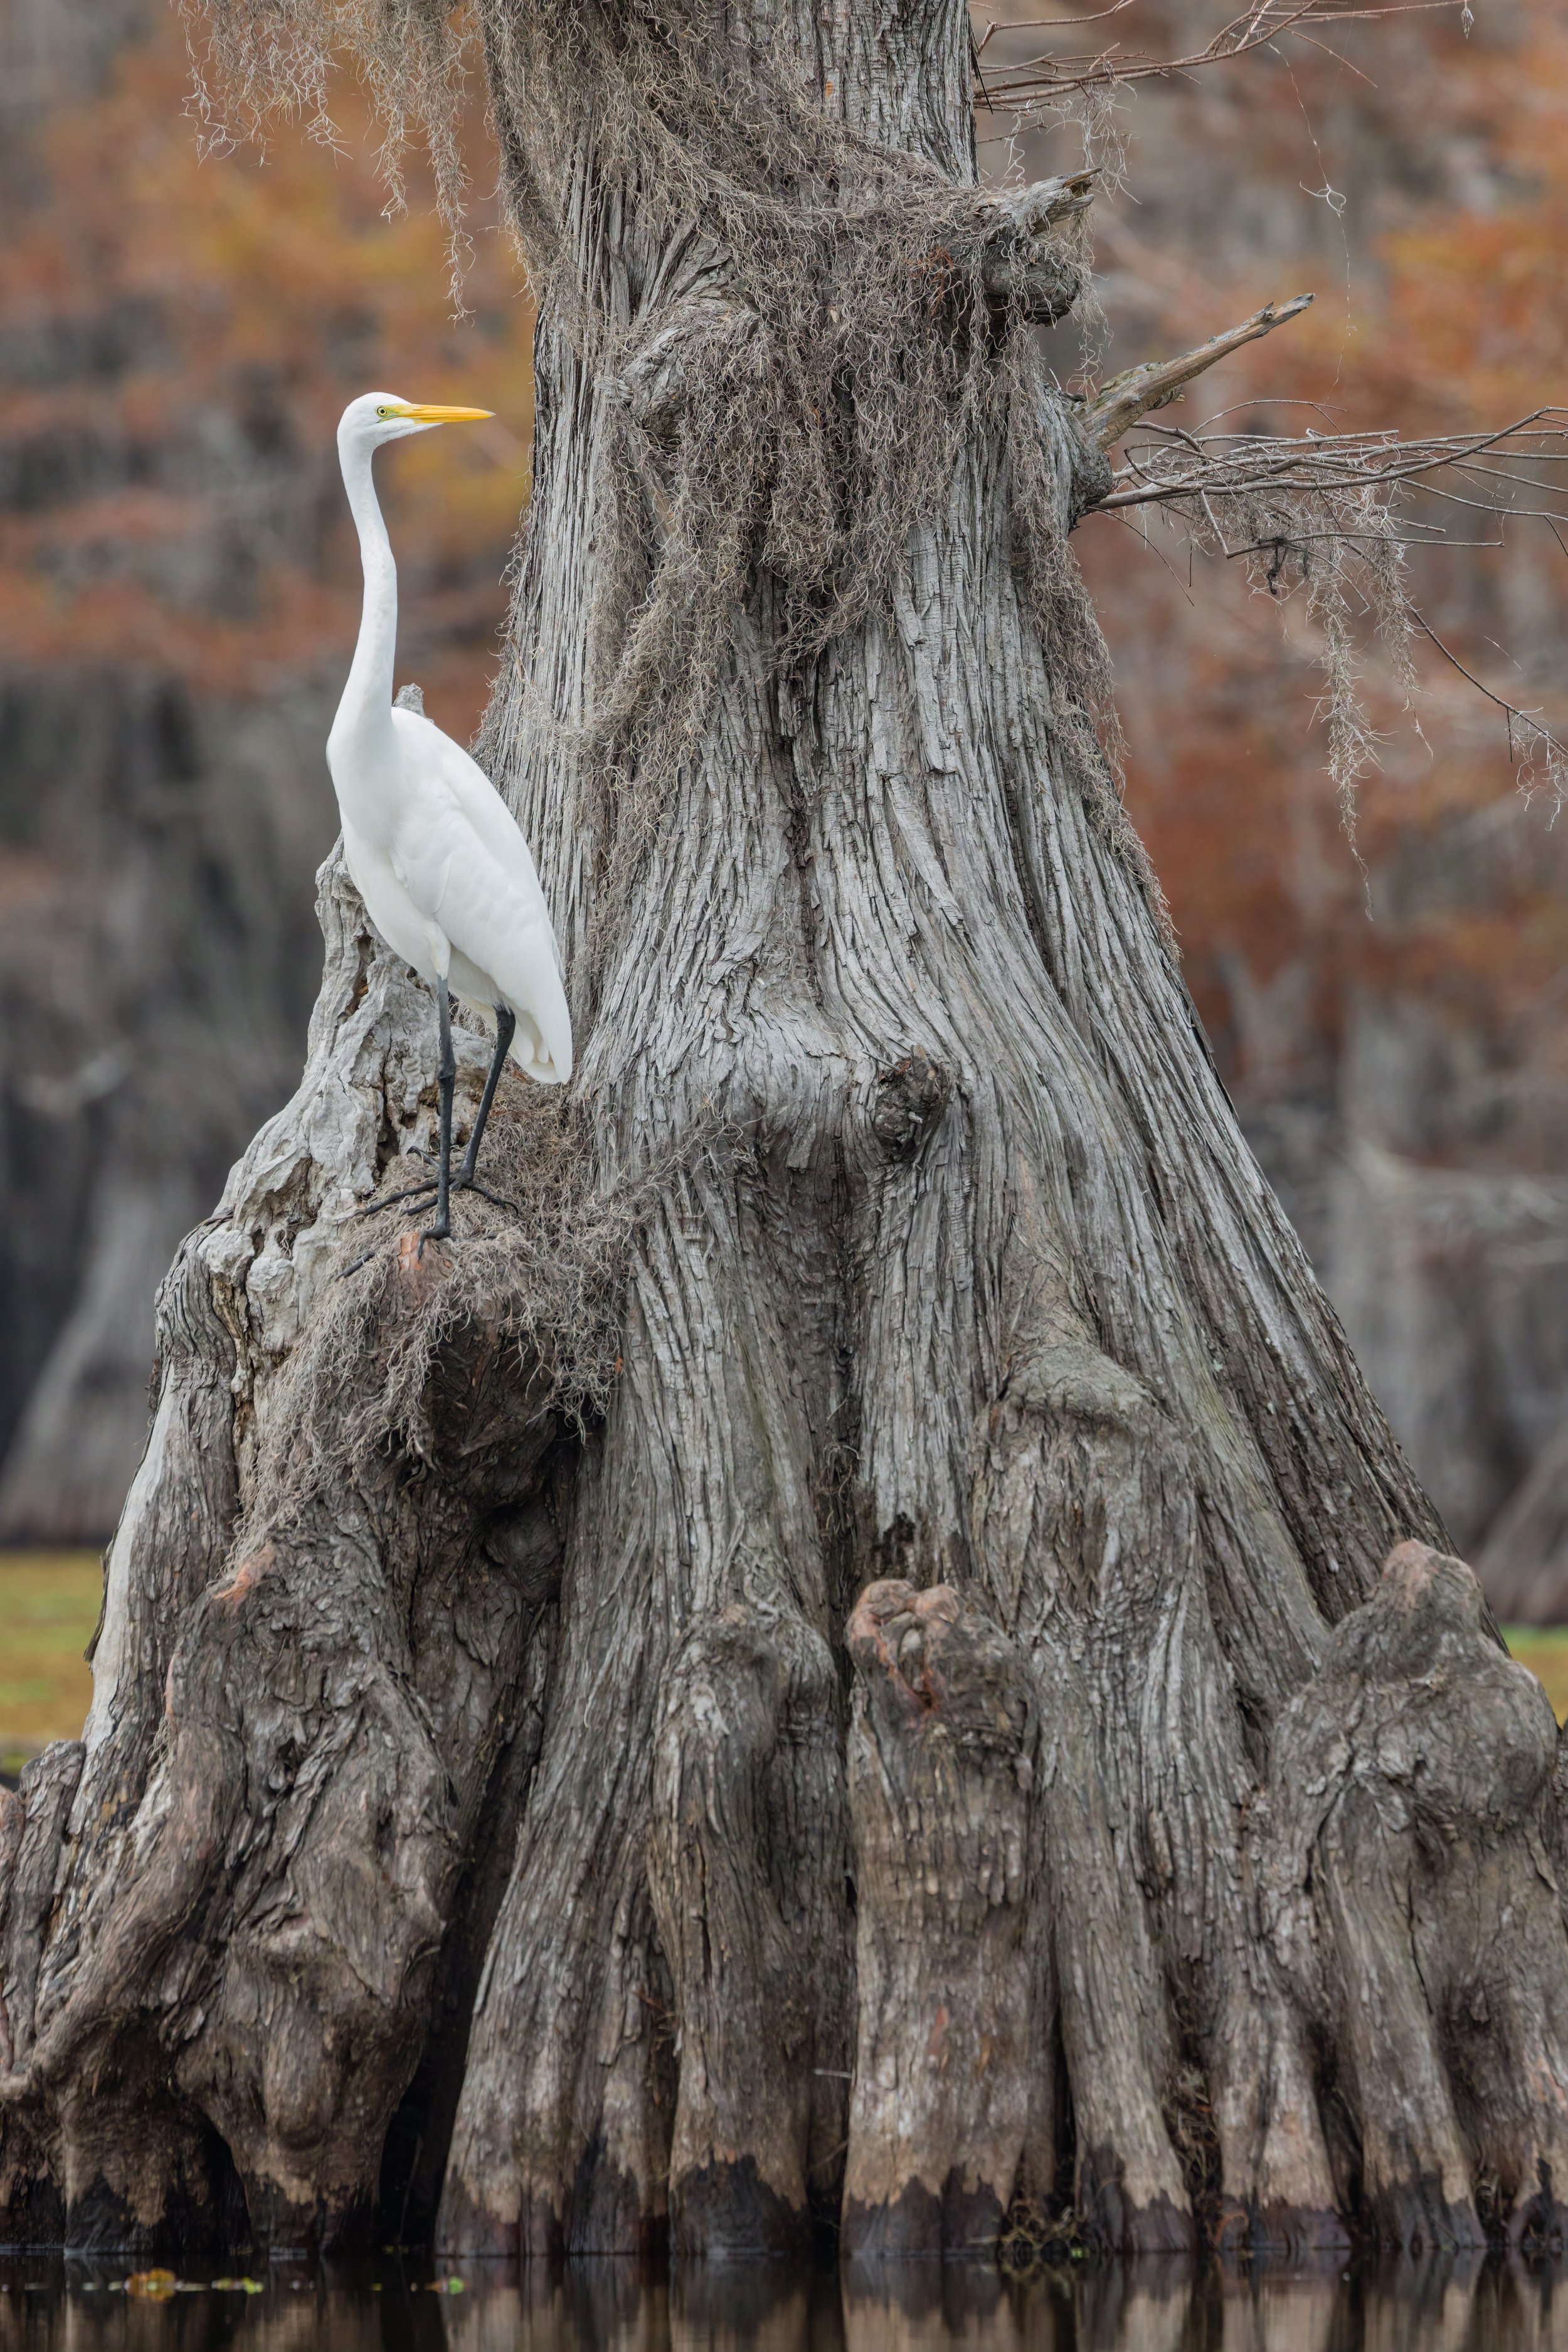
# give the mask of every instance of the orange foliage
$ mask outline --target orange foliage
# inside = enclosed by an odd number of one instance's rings
[[[1187,550],[1155,525],[1148,555],[1107,517],[1084,527],[1080,551],[1116,655],[1131,746],[1129,802],[1172,901],[1190,981],[1234,1081],[1266,1092],[1322,1073],[1331,1064],[1349,992],[1363,987],[1415,991],[1497,1040],[1525,1020],[1568,961],[1568,905],[1526,861],[1502,881],[1425,907],[1389,883],[1461,822],[1507,798],[1514,785],[1504,719],[1424,647],[1417,654],[1425,693],[1417,733],[1373,658],[1369,672],[1373,708],[1387,734],[1384,768],[1362,785],[1356,837],[1371,886],[1338,827],[1311,713],[1319,684],[1297,615],[1248,593],[1238,566],[1198,562],[1189,592]],[[1109,257],[1156,295],[1175,349],[1315,278],[1320,300],[1307,318],[1251,348],[1188,394],[1189,418],[1240,405],[1234,424],[1300,431],[1302,410],[1266,411],[1272,399],[1321,403],[1320,430],[1394,425],[1409,432],[1455,432],[1509,421],[1562,395],[1568,347],[1568,25],[1552,0],[1520,0],[1499,26],[1480,11],[1477,37],[1421,26],[1390,59],[1371,27],[1356,60],[1389,85],[1373,101],[1321,58],[1236,97],[1279,142],[1270,164],[1253,119],[1241,127],[1252,167],[1300,184],[1301,117],[1344,124],[1346,93],[1386,124],[1410,139],[1437,192],[1383,195],[1381,231],[1358,251],[1367,209],[1348,223],[1353,278],[1347,303],[1343,268],[1262,266],[1221,283],[1111,221]],[[1558,674],[1568,562],[1540,524],[1510,524],[1506,552],[1415,553],[1409,571],[1418,606],[1468,667],[1516,702],[1563,719]],[[1236,1029],[1239,976],[1255,988],[1296,979],[1293,1067],[1258,1069]],[[1448,522],[1461,540],[1492,535],[1487,519],[1457,514]]]
[[[1465,428],[1473,420],[1508,417],[1562,396],[1568,352],[1568,22],[1545,0],[1524,0],[1518,47],[1484,53],[1458,79],[1453,134],[1477,142],[1491,163],[1487,207],[1414,220],[1384,240],[1387,323],[1375,355],[1375,372]]]
[[[57,114],[42,137],[29,208],[0,247],[0,311],[16,366],[0,400],[0,630],[13,661],[141,665],[221,696],[271,696],[301,673],[341,672],[358,614],[359,574],[331,443],[342,402],[370,385],[493,406],[495,426],[430,436],[383,461],[381,479],[405,585],[401,674],[419,677],[434,716],[462,738],[478,720],[504,599],[500,579],[526,488],[532,316],[511,250],[480,232],[463,324],[447,316],[443,236],[417,184],[409,214],[385,221],[368,128],[345,93],[343,154],[283,131],[268,152],[198,162],[173,14],[151,43],[127,51],[105,95]],[[1117,656],[1132,753],[1129,800],[1170,894],[1194,989],[1225,1052],[1241,971],[1256,987],[1299,970],[1301,1057],[1331,1055],[1347,988],[1367,982],[1447,992],[1470,1021],[1505,1024],[1564,961],[1568,919],[1561,899],[1523,881],[1502,902],[1434,918],[1367,922],[1365,887],[1321,777],[1310,645],[1227,567],[1201,563],[1189,594],[1185,550],[1166,540],[1164,563],[1107,518],[1080,533],[1081,551]],[[1319,308],[1199,387],[1186,414],[1273,396],[1325,403],[1325,421],[1450,430],[1519,415],[1561,389],[1568,335],[1562,257],[1568,247],[1568,32],[1554,0],[1520,0],[1489,46],[1419,22],[1398,52],[1385,106],[1424,151],[1464,153],[1469,187],[1389,207],[1374,250],[1360,253],[1351,310],[1321,269]],[[1429,658],[1431,756],[1388,697],[1389,762],[1363,791],[1359,843],[1372,867],[1510,789],[1500,720]],[[1561,635],[1563,570],[1557,551],[1520,542],[1514,554],[1420,559],[1420,596],[1445,636],[1483,669],[1500,667],[1488,642]],[[1160,252],[1108,219],[1109,257],[1163,298],[1173,349],[1295,288],[1273,259],[1218,277],[1153,217]],[[1331,115],[1353,84],[1320,56],[1282,75],[1253,63],[1232,69],[1229,168],[1299,186],[1301,109]],[[1192,132],[1200,153],[1214,121],[1209,83]],[[1375,65],[1385,28],[1371,27],[1361,62]]]
[[[182,110],[187,69],[173,11],[159,11],[154,38],[125,52],[105,94],[56,113],[41,132],[28,208],[0,247],[0,310],[15,364],[0,405],[0,469],[11,481],[0,530],[0,631],[14,661],[144,666],[223,696],[270,695],[291,675],[343,661],[358,619],[358,561],[335,475],[332,432],[346,399],[374,386],[493,407],[498,422],[471,433],[432,435],[382,463],[381,484],[404,578],[404,673],[420,677],[433,713],[461,737],[477,722],[505,597],[500,580],[527,489],[532,314],[513,253],[481,224],[465,321],[449,318],[443,236],[416,185],[409,214],[386,221],[366,125],[345,100],[346,152],[335,154],[285,129],[267,152],[198,161],[195,128]]]

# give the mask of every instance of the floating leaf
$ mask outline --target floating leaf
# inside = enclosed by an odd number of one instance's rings
[[[180,2284],[173,2272],[162,2269],[153,2269],[132,2274],[124,2283],[125,2293],[140,2299],[161,2301],[171,2300]]]

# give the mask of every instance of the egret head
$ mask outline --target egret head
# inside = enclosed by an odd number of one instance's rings
[[[338,430],[339,447],[346,455],[351,448],[371,450],[381,444],[423,432],[443,424],[484,420],[494,413],[471,407],[412,403],[386,392],[370,392],[351,402],[343,413]]]

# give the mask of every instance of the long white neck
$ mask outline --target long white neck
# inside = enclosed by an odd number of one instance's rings
[[[350,672],[332,730],[333,740],[351,737],[362,743],[390,736],[397,620],[396,567],[374,486],[371,448],[358,442],[339,448],[343,481],[359,537],[363,577],[363,598],[361,626]]]

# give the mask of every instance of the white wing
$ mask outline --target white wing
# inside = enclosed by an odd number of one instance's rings
[[[518,1059],[539,1079],[563,1082],[571,1076],[573,1054],[571,1028],[552,926],[528,844],[494,787],[468,754],[423,715],[397,708],[391,712],[402,769],[390,849],[393,867],[421,916],[443,931],[454,950],[474,966],[520,1017],[520,1032],[531,1025],[542,1048],[530,1055],[525,1034],[520,1033]]]

